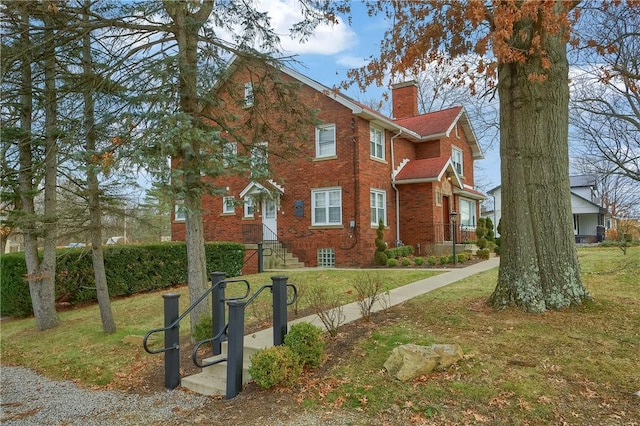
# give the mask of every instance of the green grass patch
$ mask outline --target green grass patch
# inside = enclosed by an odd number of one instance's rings
[[[176,288],[112,300],[112,309],[117,328],[116,333],[109,335],[102,333],[100,314],[97,304],[60,312],[61,325],[45,332],[36,332],[34,318],[3,320],[0,336],[2,363],[6,365],[21,365],[38,371],[52,378],[74,380],[90,385],[115,385],[120,377],[124,383],[151,363],[162,363],[162,355],[153,356],[146,353],[141,346],[122,341],[128,336],[144,336],[149,330],[163,326],[163,300],[161,295],[165,293],[179,293],[180,313],[187,309],[189,297],[187,287],[183,286]],[[351,290],[351,281],[365,271],[310,271],[288,273],[290,283],[295,283],[299,291],[299,300],[296,306],[290,306],[290,310],[305,309],[308,305],[304,297],[305,287],[311,282],[319,281],[335,287],[340,293],[345,304],[355,301],[355,292]],[[389,290],[438,273],[431,271],[396,271],[383,270],[365,272],[369,274],[379,274]],[[246,325],[256,324],[271,326],[271,293],[266,289],[247,310]],[[239,277],[249,281],[253,293],[263,285],[271,283],[272,272]],[[244,284],[232,283],[228,287],[227,296],[237,296],[244,294]],[[190,326],[188,315],[180,324],[180,333],[184,336],[189,334]],[[162,348],[163,339],[161,333],[152,348]]]
[[[326,398],[314,398],[312,391],[306,398],[316,404],[356,408],[393,425],[403,418],[407,423],[450,424],[585,424],[632,423],[640,418],[640,406],[634,393],[640,390],[640,268],[640,248],[630,248],[626,257],[616,248],[580,248],[579,253],[584,283],[594,300],[577,309],[539,314],[526,314],[514,309],[494,311],[485,303],[497,282],[497,269],[485,272],[413,299],[378,317],[384,318],[384,325],[376,327],[354,344],[351,353],[341,355],[344,359],[322,378],[328,383],[335,383]],[[438,343],[458,343],[463,349],[466,357],[447,371],[432,373],[408,383],[400,383],[386,375],[383,365],[394,346],[407,343],[423,344]]]

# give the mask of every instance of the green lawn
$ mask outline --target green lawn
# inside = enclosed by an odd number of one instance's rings
[[[163,326],[163,303],[162,294],[171,292],[180,294],[180,312],[184,311],[188,305],[188,292],[186,287],[113,300],[112,308],[118,331],[110,335],[102,334],[99,310],[96,305],[60,312],[61,326],[40,333],[35,330],[35,320],[31,318],[2,321],[0,336],[2,363],[6,365],[20,365],[31,368],[53,378],[69,379],[91,385],[117,385],[118,377],[126,378],[145,368],[150,356],[138,345],[122,342],[127,335],[144,336],[148,330]],[[305,297],[305,287],[315,283],[324,283],[335,288],[344,303],[355,302],[355,295],[351,288],[352,281],[363,274],[380,275],[389,290],[439,273],[425,270],[380,269],[375,271],[316,270],[288,272],[289,281],[297,286],[300,296],[298,304],[289,309],[304,309],[307,305]],[[266,323],[271,316],[270,291],[265,291],[247,310],[247,327],[254,323]],[[240,277],[249,281],[253,292],[263,285],[271,283],[272,272]],[[245,290],[242,284],[229,284],[227,296],[241,295]],[[181,324],[181,335],[188,334],[190,327],[188,315]],[[163,355],[155,355],[159,361]]]
[[[356,342],[350,353],[341,354],[341,362],[335,364],[318,380],[308,380],[298,396],[306,406],[345,407],[362,411],[384,423],[398,424],[398,418],[418,424],[640,424],[640,399],[633,394],[640,390],[640,248],[635,247],[625,256],[616,248],[580,248],[579,253],[584,281],[594,300],[579,309],[528,315],[510,308],[496,313],[485,304],[497,280],[497,269],[480,274],[416,298],[373,319],[385,325],[373,324],[367,334]],[[408,383],[397,382],[386,375],[383,364],[395,346],[409,342],[418,344],[459,343],[467,356],[450,370],[427,375]]]

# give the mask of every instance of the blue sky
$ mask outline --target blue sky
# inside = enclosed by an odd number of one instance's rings
[[[300,72],[329,87],[340,84],[346,77],[346,72],[351,68],[364,65],[369,57],[378,55],[380,42],[389,23],[381,16],[369,17],[363,4],[358,1],[352,1],[352,21],[350,25],[340,18],[337,25],[323,25],[317,28],[313,36],[304,45],[285,36],[290,26],[301,19],[296,0],[261,0],[257,8],[269,12],[276,32],[281,35],[281,43],[286,55],[295,55],[300,64],[293,66]],[[486,190],[498,185],[500,180],[499,155],[496,148],[487,151],[485,142],[479,141],[485,152],[485,159],[476,162],[476,183]],[[353,86],[344,92],[353,98],[363,102],[380,99],[386,87],[369,87],[364,94],[357,87]]]

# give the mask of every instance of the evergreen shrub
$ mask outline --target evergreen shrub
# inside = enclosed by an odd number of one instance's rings
[[[181,242],[104,247],[104,260],[110,297],[134,294],[140,292],[173,286],[187,282],[187,255],[185,243]],[[90,248],[65,248],[57,250],[56,289],[56,300],[64,299],[72,304],[96,300],[95,283],[91,252]],[[0,313],[18,317],[32,314],[31,300],[28,288],[28,283],[24,278],[27,272],[24,253],[13,253],[1,256],[0,273]],[[230,276],[240,276],[244,258],[244,245],[230,242],[205,243],[205,253],[208,272],[221,271]]]

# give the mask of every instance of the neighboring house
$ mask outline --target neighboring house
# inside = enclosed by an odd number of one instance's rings
[[[203,196],[205,240],[238,241],[249,244],[261,241],[278,241],[307,266],[367,266],[373,263],[374,243],[379,220],[386,224],[385,239],[389,247],[412,244],[424,255],[436,244],[451,241],[450,212],[457,211],[457,224],[474,235],[480,202],[487,197],[474,189],[474,161],[484,157],[464,108],[459,106],[427,114],[418,114],[418,87],[413,81],[395,85],[392,90],[393,118],[387,117],[291,69],[283,68],[281,78],[298,82],[300,99],[317,110],[321,124],[308,129],[310,138],[301,154],[285,159],[272,155],[268,140],[264,142],[264,149],[256,157],[256,164],[267,162],[274,173],[272,180],[258,180],[230,175],[216,180],[216,186],[226,188],[226,194]],[[252,87],[250,74],[240,68],[229,77],[244,86],[247,99],[244,109],[251,108],[256,87]],[[177,204],[172,220],[172,240],[183,240],[185,233],[183,208]],[[232,145],[229,150],[239,154],[243,147]]]
[[[593,175],[579,175],[577,176],[570,176],[571,198],[571,207],[573,218],[575,241],[578,243],[590,243],[602,241],[605,235],[605,229],[606,225],[611,225],[611,221],[607,211],[608,210],[600,206],[600,194],[598,190],[597,176]],[[488,191],[488,194],[494,198],[494,211],[485,213],[491,216],[495,227],[496,236],[499,236],[497,229],[501,216],[501,187],[499,186]]]

